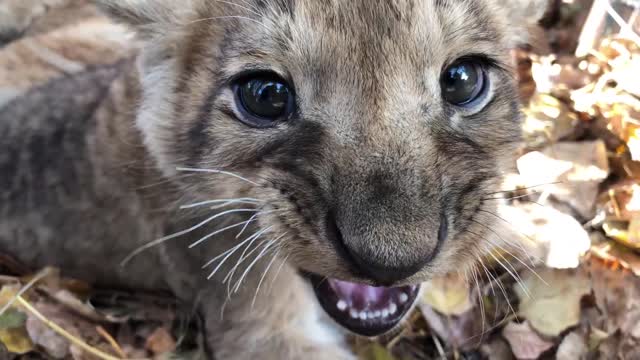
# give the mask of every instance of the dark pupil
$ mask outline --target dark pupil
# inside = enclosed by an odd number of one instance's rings
[[[456,105],[463,105],[475,99],[476,97],[482,89],[483,81],[481,74],[476,65],[469,63],[459,63],[448,68],[443,76],[442,83],[442,88],[445,99],[449,102]]]
[[[241,90],[242,102],[248,111],[257,116],[267,118],[275,118],[280,116],[286,112],[289,99],[289,88],[284,84],[276,81],[257,79],[249,81],[243,85]]]

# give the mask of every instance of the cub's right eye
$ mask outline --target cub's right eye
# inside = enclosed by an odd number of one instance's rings
[[[294,95],[293,91],[287,82],[274,74],[257,74],[252,76],[246,77],[237,82],[235,86],[235,102],[236,100],[240,120],[250,126],[259,128],[273,126],[278,122],[286,120],[294,111],[295,103]]]

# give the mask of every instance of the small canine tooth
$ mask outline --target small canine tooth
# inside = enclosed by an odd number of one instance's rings
[[[349,313],[351,317],[351,318],[356,319],[357,319],[359,315],[357,311],[353,309],[351,309]]]
[[[384,319],[385,318],[389,316],[389,311],[388,309],[383,309],[385,310],[382,310],[381,315]]]
[[[340,311],[344,311],[346,310],[348,306],[347,303],[343,300],[339,300],[336,305],[337,307]]]
[[[367,320],[368,316],[366,312],[364,311],[363,311],[359,314],[359,318],[362,320]]]
[[[396,304],[392,302],[389,307],[389,313],[392,315],[396,313],[398,309]]]
[[[405,293],[400,293],[399,298],[400,303],[404,304],[405,303],[409,300],[409,296]]]

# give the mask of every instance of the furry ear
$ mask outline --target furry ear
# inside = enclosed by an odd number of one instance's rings
[[[527,43],[529,30],[539,22],[543,17],[549,6],[549,0],[495,0],[496,5],[502,10],[503,14],[507,17],[506,22],[511,25],[512,31],[511,37],[515,45]]]
[[[143,38],[164,33],[181,25],[193,8],[193,0],[95,0],[96,5],[105,13],[117,22],[121,23],[130,27],[134,30]]]

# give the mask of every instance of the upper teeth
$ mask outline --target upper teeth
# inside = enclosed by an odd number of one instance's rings
[[[380,318],[380,317],[385,318],[390,315],[394,315],[398,311],[398,307],[396,303],[391,302],[385,309],[372,311],[370,310],[364,310],[359,312],[354,308],[349,309],[349,314],[351,318],[356,319],[364,320]],[[335,306],[341,311],[346,311],[349,305],[343,300],[339,300]]]
[[[393,315],[394,314],[395,314],[397,310],[397,306],[396,304],[392,302],[389,306],[389,313]]]
[[[401,293],[399,296],[399,299],[400,303],[404,304],[405,303],[409,300],[409,296],[405,293]]]

